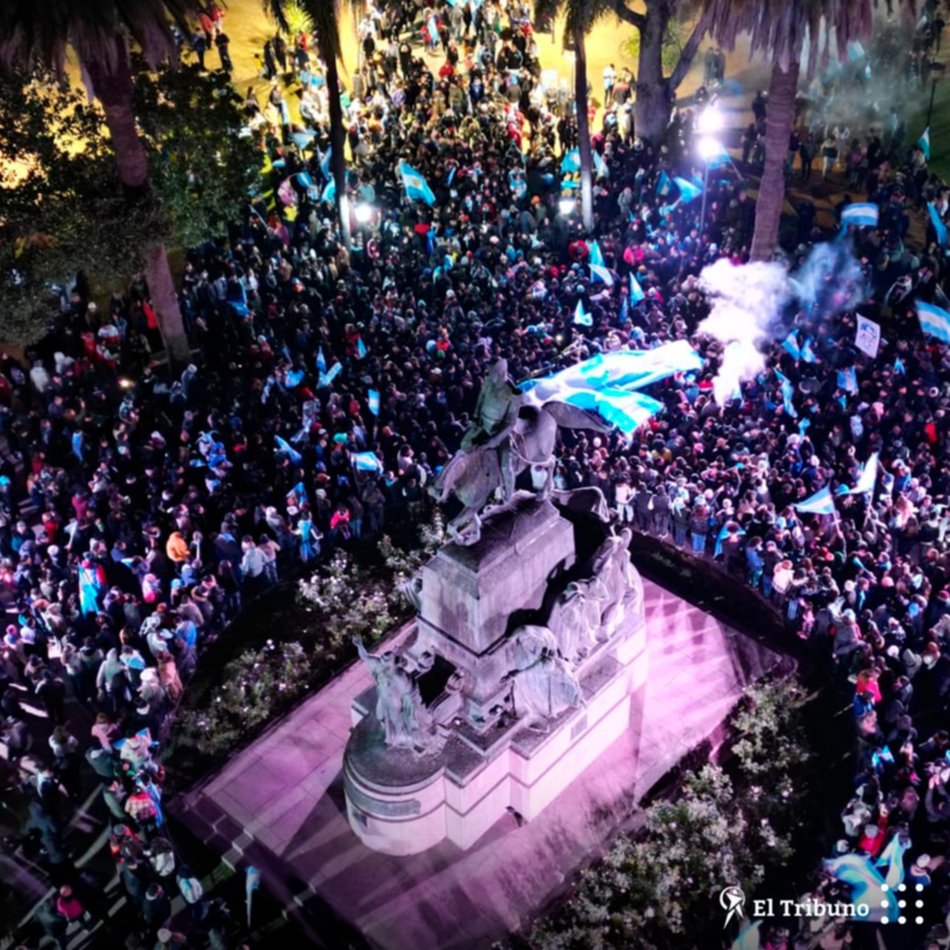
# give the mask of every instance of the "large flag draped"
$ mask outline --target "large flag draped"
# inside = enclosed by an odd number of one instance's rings
[[[854,905],[865,904],[873,910],[867,920],[874,923],[885,919],[892,923],[897,921],[900,911],[896,897],[891,893],[880,873],[867,856],[850,853],[837,858],[824,862],[826,870],[834,877],[851,886],[851,900]]]
[[[640,351],[621,350],[595,356],[558,372],[549,377],[523,382],[520,388],[529,393],[531,401],[541,405],[549,401],[559,401],[596,414],[628,435],[662,409],[662,403],[636,391],[650,384],[670,377],[679,372],[697,371],[703,368],[703,360],[686,341],[677,341],[652,350]]]
[[[420,200],[431,206],[435,203],[435,196],[424,176],[404,161],[399,162],[399,171],[407,197],[411,200]]]
[[[917,313],[922,332],[926,335],[932,336],[946,344],[950,344],[950,313],[935,305],[921,301],[917,301],[916,306]]]

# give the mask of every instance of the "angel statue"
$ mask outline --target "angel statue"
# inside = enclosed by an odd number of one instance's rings
[[[390,651],[378,655],[369,653],[360,637],[354,637],[353,641],[360,657],[368,667],[373,677],[377,693],[375,715],[383,729],[385,745],[390,748],[411,749],[418,751],[430,751],[437,742],[428,713],[423,704],[417,684],[400,663],[396,654]]]

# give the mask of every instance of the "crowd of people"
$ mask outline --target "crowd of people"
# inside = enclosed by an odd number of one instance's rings
[[[29,790],[25,834],[58,890],[34,915],[50,939],[62,942],[67,925],[103,915],[100,885],[74,866],[67,839],[70,817],[90,774],[98,783],[99,810],[114,824],[109,845],[127,898],[141,913],[144,946],[225,945],[225,910],[203,898],[200,882],[180,862],[163,818],[161,753],[169,719],[206,643],[219,636],[246,601],[344,546],[372,543],[387,528],[419,523],[432,509],[427,489],[468,428],[486,365],[501,356],[518,382],[598,352],[690,339],[707,367],[652,388],[666,408],[634,437],[568,434],[558,447],[557,488],[600,486],[619,520],[715,563],[771,600],[834,669],[840,688],[853,695],[858,748],[854,798],[844,810],[840,850],[880,856],[899,848],[910,879],[927,885],[927,917],[939,946],[947,946],[944,903],[950,895],[950,538],[950,350],[920,334],[914,301],[942,302],[949,263],[931,225],[920,248],[908,241],[916,180],[946,218],[947,190],[893,137],[879,166],[859,183],[881,210],[878,226],[848,231],[866,286],[861,312],[884,327],[880,351],[873,360],[855,348],[855,311],[828,318],[838,274],[826,273],[808,308],[788,313],[761,371],[724,407],[712,397],[723,346],[696,330],[710,308],[697,280],[702,267],[724,257],[739,267],[748,259],[755,205],[734,163],[708,175],[706,211],[663,183],[699,171],[691,144],[696,111],[678,110],[664,147],[636,138],[627,78],[612,75],[594,128],[596,236],[563,201],[577,194],[576,175],[564,159],[577,144],[570,99],[543,75],[527,9],[520,4],[489,3],[424,9],[421,19],[373,10],[361,21],[361,64],[345,94],[351,204],[371,205],[372,219],[356,221],[352,246],[341,246],[327,194],[328,89],[307,37],[269,40],[261,61],[272,90],[264,106],[249,93],[246,120],[265,157],[265,184],[227,240],[212,241],[188,254],[179,296],[194,350],[193,362],[171,378],[147,359],[159,342],[146,284],[140,280],[99,309],[81,278],[70,288],[50,335],[22,361],[0,356],[0,569],[7,606],[1,670],[6,761]],[[795,506],[825,486],[851,488],[874,452],[881,475],[869,494],[839,494],[835,518],[798,513]],[[801,263],[814,243],[832,238],[803,213],[790,259]],[[409,200],[396,168],[402,159],[425,177],[435,201]],[[175,894],[190,911],[186,936],[168,926]],[[211,15],[193,37],[219,46],[224,24]],[[610,280],[593,278],[589,264],[595,235]],[[847,940],[840,927],[816,936],[827,949]],[[48,740],[36,740],[36,711],[49,722]],[[300,91],[299,122],[286,102],[292,86]],[[790,330],[809,350],[781,345]],[[721,81],[721,60],[714,54],[707,71]],[[579,301],[591,325],[574,320]],[[408,41],[417,28],[425,53]]]

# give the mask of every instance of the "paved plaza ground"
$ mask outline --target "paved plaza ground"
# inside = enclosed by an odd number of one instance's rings
[[[520,827],[506,814],[467,852],[447,842],[414,857],[390,857],[367,850],[351,830],[346,819],[342,775],[343,750],[351,727],[350,704],[372,682],[366,666],[356,663],[191,792],[179,798],[171,809],[195,834],[236,864],[252,863],[263,868],[268,884],[289,903],[329,907],[377,947],[466,948],[481,946],[526,923],[534,911],[554,896],[570,873],[599,854],[606,839],[634,815],[634,800],[642,796],[690,750],[714,733],[746,685],[774,666],[779,656],[654,583],[645,581],[649,671],[647,685],[635,700],[628,731],[535,820]],[[317,938],[328,917],[321,911],[310,922]]]

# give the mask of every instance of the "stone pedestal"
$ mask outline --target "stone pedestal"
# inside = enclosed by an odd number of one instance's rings
[[[471,847],[510,806],[531,821],[629,727],[632,700],[645,684],[647,671],[646,631],[639,577],[634,577],[641,596],[633,598],[621,625],[606,642],[598,642],[574,669],[584,701],[536,729],[515,716],[511,701],[509,638],[514,628],[527,624],[545,624],[552,600],[568,581],[575,559],[574,527],[549,503],[529,496],[487,522],[479,544],[469,547],[447,545],[422,570],[421,606],[416,629],[402,653],[409,668],[421,676],[439,662],[452,687],[428,703],[443,742],[439,750],[425,754],[387,748],[374,714],[375,688],[364,691],[353,704],[354,729],[344,755],[344,785],[350,826],[368,848],[396,856],[422,852],[447,839],[462,848]]]

